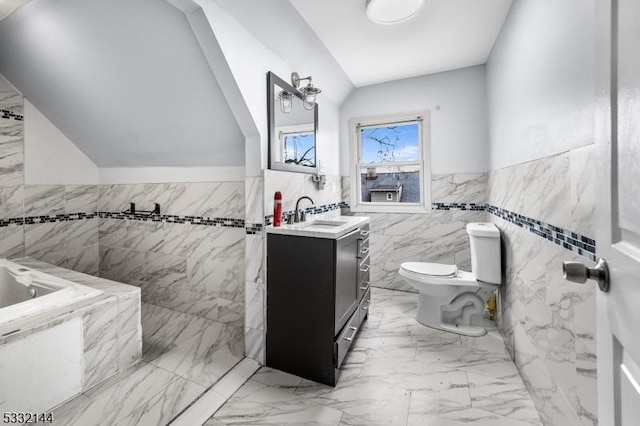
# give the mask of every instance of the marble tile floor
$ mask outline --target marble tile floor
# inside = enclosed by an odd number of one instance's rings
[[[158,426],[167,424],[221,378],[243,358],[243,332],[236,327],[188,315],[153,305],[142,303],[143,350],[143,360],[127,371],[106,381],[62,405],[53,411],[54,423],[61,426],[77,426],[141,425]]]
[[[465,337],[428,328],[416,322],[417,294],[373,288],[370,315],[345,362],[339,383],[335,388],[319,384],[279,371],[264,367],[259,370],[206,422],[205,426],[244,425],[427,425],[522,426],[541,425],[540,418],[495,326],[487,320],[489,334],[479,338]]]

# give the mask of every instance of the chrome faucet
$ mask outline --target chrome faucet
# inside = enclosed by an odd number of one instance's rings
[[[313,205],[315,205],[314,201],[309,197],[307,196],[302,196],[297,200],[295,210],[294,219],[294,223],[304,222],[306,220],[304,212],[303,211],[300,215],[299,209],[299,205],[300,201],[304,199],[308,199],[312,204]]]

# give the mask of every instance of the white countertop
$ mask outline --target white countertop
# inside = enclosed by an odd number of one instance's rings
[[[307,221],[290,225],[284,224],[279,227],[274,227],[272,224],[266,227],[266,233],[296,236],[333,239],[339,238],[364,224],[370,223],[369,217],[357,216],[338,216],[327,219],[311,219]]]

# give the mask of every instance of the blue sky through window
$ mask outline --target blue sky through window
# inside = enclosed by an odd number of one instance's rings
[[[284,146],[285,162],[290,163],[307,166],[315,166],[315,136],[313,132],[306,132],[286,135],[284,139]]]
[[[368,127],[361,129],[362,153],[362,163],[374,163],[408,161],[414,161],[419,160],[419,123],[409,123],[386,125],[375,127]]]

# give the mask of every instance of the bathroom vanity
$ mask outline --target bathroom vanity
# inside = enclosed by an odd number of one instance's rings
[[[266,365],[310,380],[334,386],[338,379],[340,366],[354,341],[361,325],[367,318],[370,301],[369,258],[369,219],[364,217],[344,216],[328,220],[319,220],[267,229],[267,310]]]

